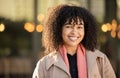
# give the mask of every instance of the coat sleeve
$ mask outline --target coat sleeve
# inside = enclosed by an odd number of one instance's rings
[[[41,61],[38,61],[38,62],[35,68],[33,73],[32,78],[44,78],[43,65],[42,67]]]
[[[105,55],[104,59],[103,72],[104,76],[103,74],[103,78],[116,78],[116,76],[111,64],[110,63],[110,62],[106,55]]]

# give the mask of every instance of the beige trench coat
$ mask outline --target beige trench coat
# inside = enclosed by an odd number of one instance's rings
[[[33,77],[31,78],[71,78],[71,77],[70,73],[65,64],[59,52],[53,52],[48,55],[39,60],[33,74]],[[98,50],[95,50],[95,52],[87,51],[86,52],[87,62],[88,78],[116,78],[115,74],[111,65],[108,59],[105,54],[104,54]]]

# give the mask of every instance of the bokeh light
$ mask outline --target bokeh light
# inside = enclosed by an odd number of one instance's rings
[[[116,32],[115,31],[111,31],[111,37],[114,38],[116,37]]]
[[[106,23],[107,27],[107,31],[111,31],[112,27],[110,23]]]
[[[116,31],[117,27],[117,22],[114,18],[112,21],[112,30],[115,31]]]
[[[120,29],[117,34],[117,35],[120,40]]]
[[[33,32],[35,28],[34,24],[32,23],[25,23],[24,28],[26,30],[29,32]]]
[[[0,32],[3,32],[5,29],[5,25],[4,24],[0,24]]]
[[[101,28],[103,32],[107,32],[107,25],[105,24],[103,24]]]
[[[36,26],[36,31],[38,32],[42,32],[43,30],[43,26],[39,24],[39,25]]]
[[[44,14],[39,14],[37,18],[39,22],[42,22],[44,19],[45,18]]]

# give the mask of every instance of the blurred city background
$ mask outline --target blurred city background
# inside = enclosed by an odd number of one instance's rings
[[[33,71],[37,62],[43,55],[43,48],[41,42],[41,37],[42,31],[44,27],[43,24],[45,16],[46,13],[49,8],[62,3],[73,3],[81,6],[86,8],[87,9],[95,16],[98,26],[98,48],[107,55],[115,71],[117,78],[120,78],[120,0],[0,0],[0,78],[31,78],[32,76]]]

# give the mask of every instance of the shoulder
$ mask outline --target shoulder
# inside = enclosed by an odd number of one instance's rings
[[[94,51],[87,50],[86,53],[87,51],[87,55],[91,55],[97,57],[105,58],[106,56],[106,54],[105,54],[99,50],[98,49],[94,49],[96,50]]]
[[[56,52],[52,52],[47,55],[44,56],[40,59],[39,60],[37,64],[37,66],[40,66],[38,67],[42,66],[44,69],[44,67],[48,67],[52,65],[53,64],[54,64],[56,57],[57,59],[58,53],[59,52],[54,51]]]
[[[93,52],[94,51],[90,51],[86,50],[87,58],[89,65],[92,64],[90,65],[94,65],[90,62],[93,61],[95,61],[97,64],[100,71],[101,71],[104,78],[116,78],[115,75],[114,71],[110,62],[107,56],[105,55],[107,54],[105,54],[99,50],[97,49]]]
[[[93,52],[94,51],[88,51],[87,53],[87,57],[88,59],[92,58],[107,65],[108,64],[110,64],[110,61],[106,54],[97,49]]]
[[[110,62],[110,61],[106,55],[107,54],[105,54],[102,52],[98,50],[96,50],[95,53],[97,56],[97,57],[101,57],[97,59],[99,60],[96,60],[100,63],[102,63],[102,65],[101,65],[103,69],[102,69],[104,72],[104,74],[103,74],[105,78],[116,78],[115,73]],[[109,74],[109,75],[108,76],[108,74]]]
[[[101,62],[105,62],[109,61],[109,59],[106,54],[101,51],[97,49],[94,51],[87,51],[87,57],[88,59],[92,58],[93,59],[98,59],[103,61]]]
[[[40,78],[44,78],[45,74],[44,76],[45,73],[44,73],[48,68],[49,70],[49,67],[53,65],[55,59],[56,53],[57,52],[51,52],[51,53],[43,57],[38,61],[34,70],[33,77],[33,78],[37,78],[35,77],[39,78],[42,77]]]
[[[55,58],[57,54],[57,52],[55,51],[53,52],[52,52],[44,56],[40,59],[39,60],[39,61],[43,61]]]
[[[94,53],[96,53],[94,54],[100,57],[106,57],[106,54],[97,49],[96,49]]]

